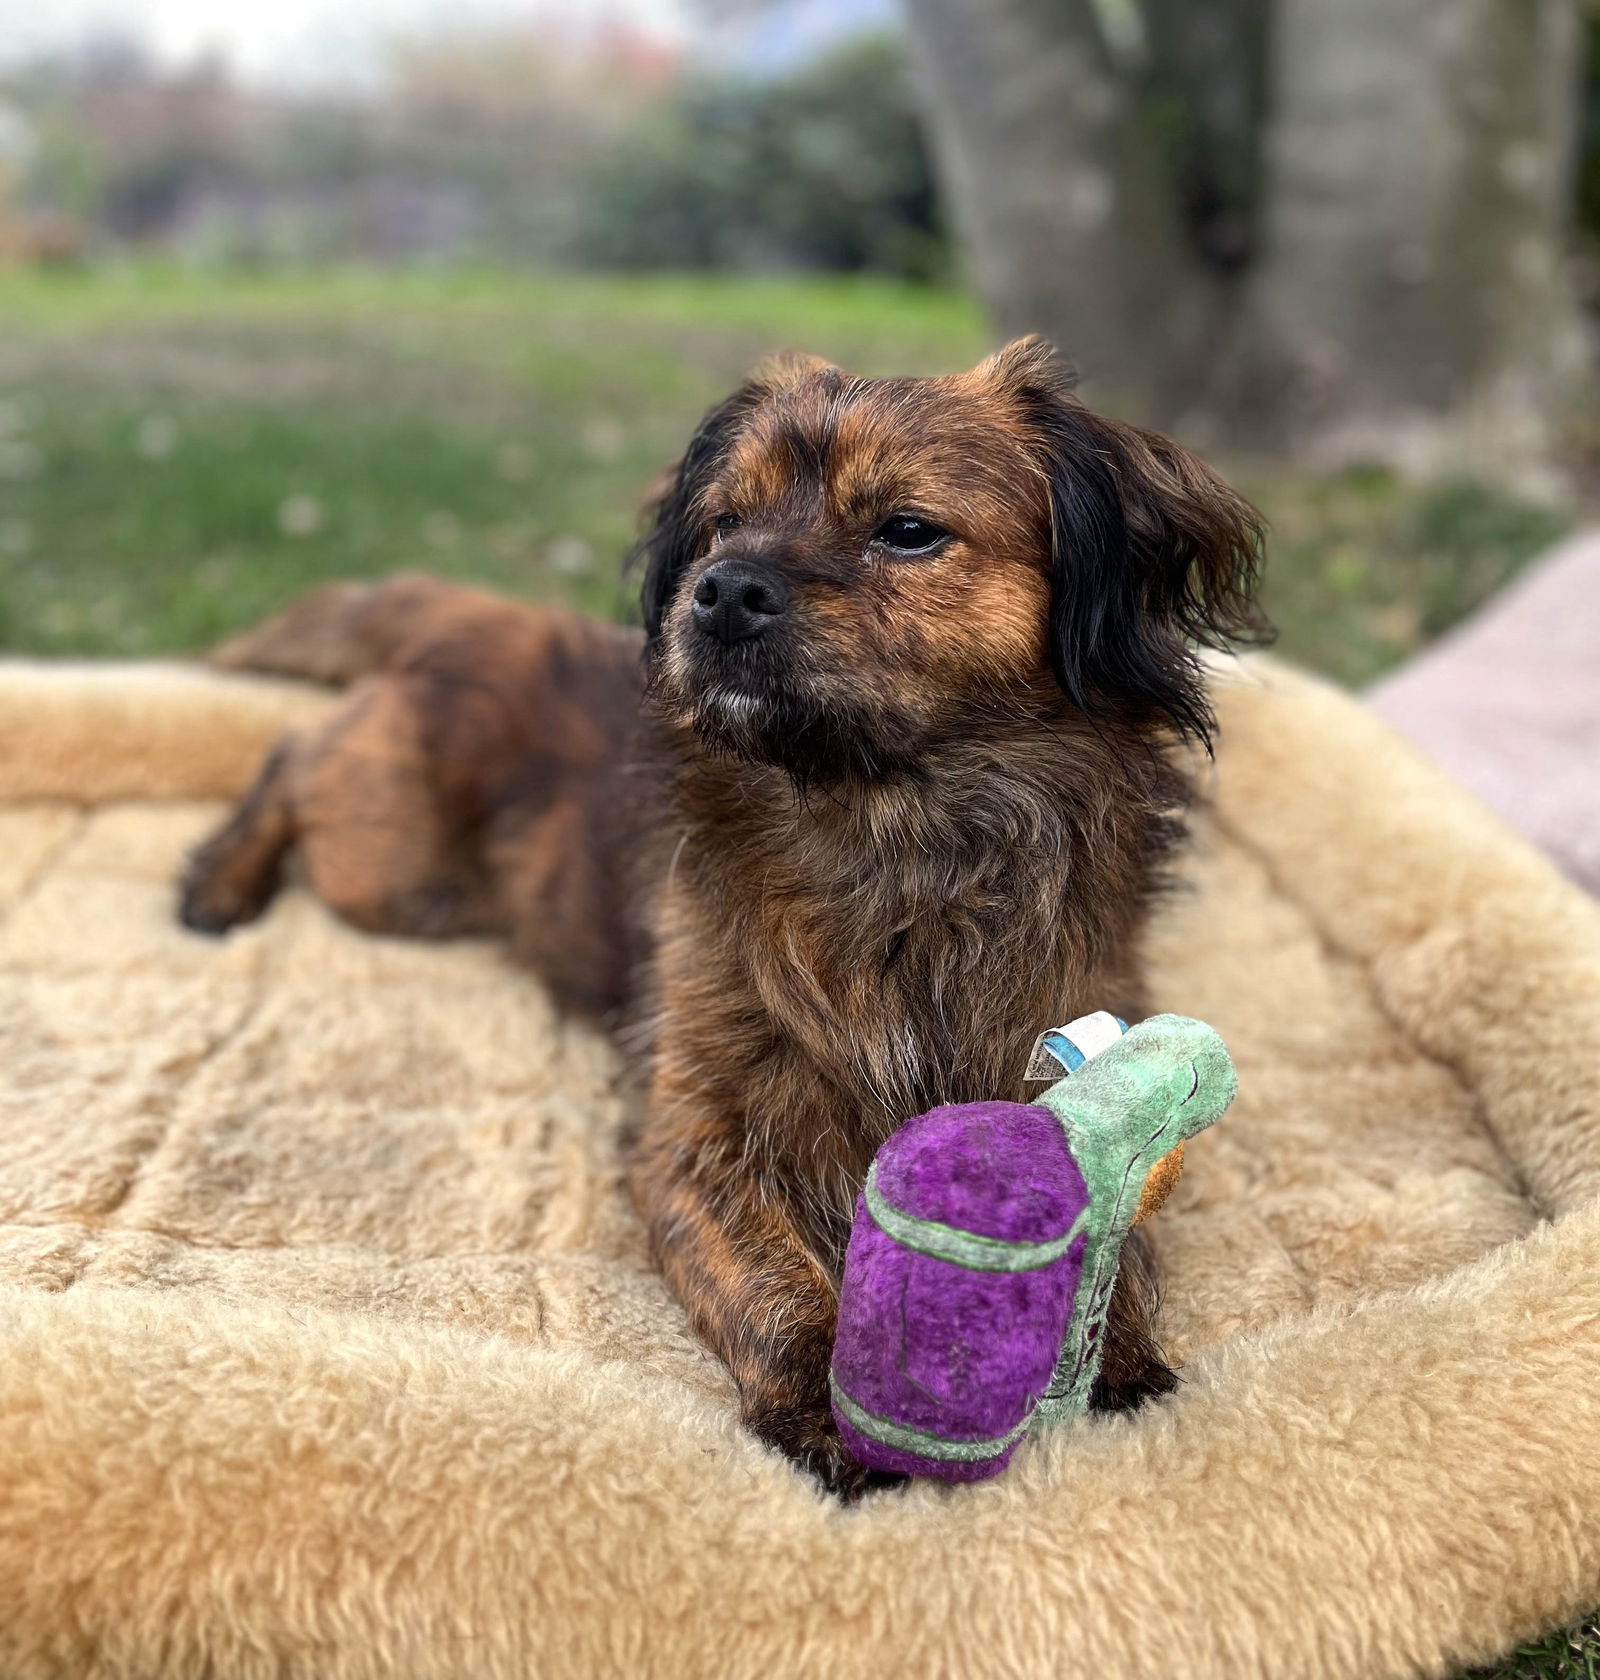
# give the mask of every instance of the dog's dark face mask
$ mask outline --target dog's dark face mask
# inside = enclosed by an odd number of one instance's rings
[[[1210,720],[1192,650],[1256,628],[1248,597],[1260,529],[1252,510],[1193,456],[1155,435],[1097,417],[1076,401],[1049,348],[1029,339],[949,378],[855,380],[817,361],[791,359],[766,367],[705,418],[656,506],[643,593],[652,703],[715,751],[781,767],[798,781],[873,779],[910,771],[942,736],[981,729],[985,718],[1070,708],[1207,739]]]

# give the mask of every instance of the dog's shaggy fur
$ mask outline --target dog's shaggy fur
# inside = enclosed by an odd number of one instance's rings
[[[196,855],[183,891],[186,922],[218,930],[260,911],[288,844],[298,840],[315,890],[362,927],[418,934],[503,930],[569,1006],[642,1022],[653,1046],[647,1118],[633,1157],[632,1185],[669,1282],[738,1381],[749,1426],[842,1493],[863,1483],[831,1424],[826,1389],[838,1273],[855,1195],[874,1150],[901,1120],[937,1104],[1018,1094],[1027,1045],[1041,1027],[1096,1007],[1139,1012],[1138,934],[1184,801],[1171,750],[1179,734],[1204,739],[1211,725],[1191,646],[1247,632],[1258,527],[1252,511],[1202,464],[1167,440],[1093,415],[1074,400],[1049,349],[1027,340],[951,379],[858,380],[808,359],[769,365],[707,416],[669,480],[644,546],[644,656],[624,632],[421,578],[320,592],[219,654],[222,664],[356,682],[347,704],[320,733],[284,742],[232,822]],[[1148,1280],[1135,1264],[1110,1329],[1101,1404],[1129,1404],[1173,1382],[1148,1335]]]

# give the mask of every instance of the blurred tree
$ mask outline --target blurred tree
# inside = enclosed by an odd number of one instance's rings
[[[871,270],[917,280],[937,278],[948,264],[933,178],[902,50],[894,40],[868,37],[776,79],[693,80],[610,155],[589,180],[577,253],[580,261],[601,267]]]
[[[1583,28],[1584,85],[1580,121],[1577,206],[1579,222],[1581,258],[1579,272],[1580,289],[1584,301],[1591,309],[1600,308],[1600,0],[1589,0],[1584,9]]]
[[[1211,445],[1230,444],[1336,459],[1382,456],[1422,469],[1461,465],[1503,474],[1542,466],[1585,360],[1564,266],[1580,73],[1577,0],[906,0],[935,150],[974,282],[1006,330],[1042,329],[1074,354],[1098,400]]]

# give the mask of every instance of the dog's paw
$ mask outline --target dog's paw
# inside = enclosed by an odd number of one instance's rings
[[[847,1451],[830,1410],[824,1407],[775,1410],[746,1417],[746,1424],[760,1440],[784,1454],[796,1467],[816,1480],[824,1490],[846,1504],[853,1504],[868,1493],[903,1485],[909,1477],[866,1469]]]
[[[242,872],[229,866],[232,860],[215,842],[198,847],[189,859],[178,882],[178,918],[182,925],[197,933],[219,936],[236,926],[258,919],[275,893],[278,882],[275,870],[264,879],[242,878]]]

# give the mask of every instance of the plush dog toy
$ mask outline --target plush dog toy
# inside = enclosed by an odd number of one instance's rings
[[[1201,1022],[1173,1015],[1156,1016],[1131,1029],[1101,1013],[1040,1035],[1028,1068],[1029,1079],[1056,1079],[1034,1103],[982,1102],[935,1109],[902,1126],[879,1150],[858,1203],[845,1263],[832,1368],[832,1407],[848,1448],[868,1468],[957,1481],[981,1480],[1002,1470],[1035,1417],[1062,1418],[1083,1410],[1100,1365],[1101,1333],[1128,1230],[1163,1200],[1177,1178],[1184,1140],[1217,1121],[1236,1089],[1233,1065],[1218,1034]]]

